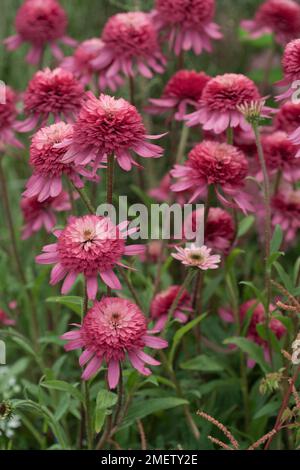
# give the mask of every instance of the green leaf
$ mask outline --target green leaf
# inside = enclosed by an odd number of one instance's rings
[[[293,283],[291,279],[284,269],[278,262],[274,262],[273,265],[277,271],[280,278],[285,288],[289,291],[293,291]]]
[[[271,242],[270,249],[271,254],[275,253],[279,251],[282,243],[283,238],[283,234],[281,226],[277,224],[275,227],[272,238]]]
[[[81,316],[82,312],[83,305],[83,301],[81,297],[77,296],[59,296],[55,297],[50,297],[46,299],[46,302],[51,303],[57,303],[61,305],[63,305],[67,307],[74,312]]]
[[[240,222],[238,227],[237,238],[241,238],[243,236],[249,231],[253,224],[255,220],[255,217],[252,215],[250,215],[246,217]]]
[[[173,340],[172,346],[170,351],[169,358],[170,364],[172,364],[174,359],[175,353],[178,346],[184,335],[190,331],[192,329],[205,318],[207,314],[205,313],[204,313],[180,328],[175,334]]]
[[[262,348],[253,342],[245,338],[241,337],[233,337],[225,339],[224,344],[234,344],[250,357],[251,359],[255,360],[258,365],[260,366],[264,373],[268,373],[270,369],[266,363],[264,357]]]
[[[100,432],[104,424],[106,415],[111,414],[110,409],[117,403],[118,399],[117,395],[109,391],[105,390],[100,390],[97,396],[95,414],[95,432],[98,433]]]
[[[256,287],[252,282],[248,281],[241,281],[240,284],[250,287],[253,291],[255,295],[255,297],[257,297],[260,302],[264,304],[265,302],[265,300],[262,294],[262,291],[257,288]]]
[[[180,367],[185,370],[193,370],[202,371],[213,372],[222,371],[224,370],[224,366],[218,362],[215,358],[202,354],[180,364]]]
[[[81,392],[74,386],[64,381],[56,380],[46,380],[48,381],[41,382],[41,386],[46,387],[44,388],[52,389],[65,392],[69,394],[81,402],[83,402],[83,396]]]
[[[269,418],[276,415],[280,406],[280,403],[276,401],[271,401],[273,402],[268,403],[258,410],[253,417],[253,419],[257,419],[266,416]]]
[[[138,400],[137,398],[129,409],[128,414],[123,423],[121,428],[127,427],[138,419],[142,419],[150,415],[161,411],[170,409],[179,406],[186,405],[190,402],[184,399],[170,396],[172,397],[157,398],[145,400],[145,399]]]
[[[273,252],[269,257],[267,261],[267,266],[268,270],[279,258],[279,257],[284,255],[284,252]]]

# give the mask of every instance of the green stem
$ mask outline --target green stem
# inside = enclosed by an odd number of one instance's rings
[[[91,450],[93,449],[94,440],[93,433],[93,427],[91,413],[90,393],[89,390],[89,381],[84,381],[84,398],[85,416],[86,432],[88,449]],[[88,310],[88,305],[87,284],[85,280],[84,289],[83,314],[82,321],[86,315]]]
[[[228,127],[226,132],[227,134],[227,142],[229,145],[233,145],[234,139],[234,132],[232,127]]]
[[[113,196],[114,176],[114,163],[115,159],[114,154],[110,154],[108,157],[107,164],[106,185],[106,202],[107,204],[112,205],[113,200]],[[111,296],[111,288],[107,286],[107,296]]]
[[[143,312],[143,307],[141,303],[140,302],[138,295],[134,288],[132,283],[124,268],[120,267],[118,267],[118,270],[121,275],[121,276],[128,288],[135,302],[139,307]]]
[[[168,319],[165,326],[165,332],[178,306],[183,293],[187,286],[189,285],[193,278],[195,274],[195,270],[191,268],[189,269],[188,269],[184,280],[169,310],[168,315]]]
[[[92,203],[86,193],[84,189],[85,188],[77,188],[71,180],[71,183],[74,189],[77,191],[81,198],[84,203],[91,214],[95,214],[96,212],[96,211]]]
[[[190,130],[189,126],[188,128],[184,122],[182,129],[180,139],[176,156],[176,162],[177,164],[181,163],[182,160],[184,156],[187,143],[189,135]]]

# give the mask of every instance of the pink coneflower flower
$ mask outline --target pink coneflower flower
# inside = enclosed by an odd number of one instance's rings
[[[235,225],[232,216],[222,208],[214,207],[210,207],[209,209],[205,226],[204,240],[207,247],[221,253],[228,254],[235,236]],[[204,209],[201,208],[192,212],[184,221],[184,235],[188,235],[190,233],[194,233],[203,219],[204,213]]]
[[[290,141],[287,133],[283,131],[277,131],[271,134],[262,136],[262,145],[267,166],[271,174],[277,173],[278,171],[282,172],[285,179],[290,182],[298,182],[300,175],[300,160],[296,158],[297,152],[297,147]],[[263,177],[260,171],[257,177],[261,178]]]
[[[300,127],[300,103],[295,103],[288,101],[282,105],[278,111],[275,116],[274,123],[274,129],[284,131],[289,134],[293,132]]]
[[[300,190],[294,190],[292,187],[284,186],[274,195],[271,202],[272,208],[272,221],[273,225],[280,225],[283,231],[285,241],[288,243],[292,242],[295,238],[300,228]]]
[[[244,130],[250,130],[250,124],[246,122],[245,118],[241,112],[236,108],[240,105],[249,103],[261,99],[257,88],[253,81],[241,74],[236,74],[228,73],[211,79],[206,85],[203,91],[202,96],[198,104],[198,110],[186,116],[188,126],[193,126],[202,124],[204,130],[212,131],[217,134],[224,132],[229,127],[235,128],[239,126]]]
[[[277,82],[277,85],[282,86],[286,86],[289,88],[287,90],[279,95],[275,99],[278,101],[290,98],[297,89],[297,82],[300,78],[300,39],[295,39],[287,44],[284,51],[282,59],[282,65],[284,77],[281,81]],[[296,87],[293,85],[295,81]]]
[[[256,13],[254,20],[245,20],[241,22],[241,26],[250,33],[252,38],[257,38],[263,35],[273,33],[278,43],[282,45],[286,44],[289,41],[299,36],[300,32],[300,7],[298,3],[291,0],[266,0],[259,8]]]
[[[109,155],[114,154],[121,168],[128,172],[136,164],[132,157],[132,152],[136,153],[142,157],[149,158],[157,158],[162,156],[163,149],[156,145],[147,142],[146,139],[155,139],[162,136],[150,136],[146,134],[146,130],[141,117],[136,108],[128,102],[122,98],[118,99],[107,95],[101,94],[98,100],[92,93],[88,93],[88,98],[82,107],[77,120],[74,126],[74,134],[71,140],[66,139],[66,146],[69,149],[63,159],[65,163],[74,162],[83,166],[93,161],[95,167]]]
[[[204,245],[200,247],[196,246],[195,244],[191,244],[189,248],[174,247],[178,253],[172,253],[171,256],[176,259],[182,262],[184,265],[193,267],[198,268],[202,270],[217,269],[219,264],[221,260],[220,255],[211,255],[211,249]]]
[[[152,330],[157,332],[162,331],[168,319],[168,313],[181,287],[182,286],[172,285],[167,289],[157,294],[154,298],[151,303],[150,309],[150,313],[152,320],[156,322]],[[192,310],[191,305],[191,298],[187,290],[184,290],[181,296],[176,310],[174,313],[174,317],[181,323],[186,323],[188,319],[188,313]]]
[[[141,245],[135,245],[125,246],[125,238],[131,231],[126,229],[128,222],[123,222],[116,227],[109,218],[95,215],[87,215],[82,217],[70,217],[67,225],[64,230],[55,231],[54,234],[57,238],[57,242],[50,245],[46,245],[43,249],[44,253],[36,257],[36,262],[40,264],[56,264],[52,270],[50,284],[54,285],[65,278],[61,291],[65,295],[72,287],[78,275],[82,272],[86,278],[87,286],[88,298],[95,299],[98,286],[97,278],[99,274],[103,282],[113,289],[121,289],[122,287],[117,277],[112,269],[117,266],[124,266],[121,262],[122,255],[136,255],[144,252],[144,247]]]
[[[16,321],[12,319],[8,316],[4,310],[0,309],[0,325],[7,326],[12,326],[16,325]]]
[[[137,72],[147,78],[151,78],[153,73],[163,73],[166,61],[161,52],[156,31],[149,14],[138,12],[120,13],[113,16],[109,19],[104,27],[101,37],[106,46],[99,55],[93,62],[93,65],[100,70],[106,68],[105,77],[109,79],[122,71],[125,76],[133,77]]]
[[[247,339],[259,345],[263,348],[266,362],[270,362],[270,353],[267,341],[266,341],[260,337],[257,331],[257,325],[261,325],[265,324],[265,311],[264,306],[255,299],[251,299],[241,304],[239,312],[241,321],[244,322],[249,319],[248,315],[252,315],[249,324],[246,335]],[[273,317],[269,320],[269,328],[279,340],[286,332],[286,328],[280,321]],[[230,309],[224,308],[220,308],[219,313],[220,317],[225,321],[229,323],[234,323],[234,314]],[[250,368],[254,367],[255,363],[254,359],[248,358],[247,363],[248,367]],[[270,312],[275,311],[275,305],[270,304],[269,308]]]
[[[143,375],[148,376],[152,373],[146,364],[158,366],[159,362],[144,352],[144,347],[159,349],[165,348],[169,345],[166,340],[152,336],[151,331],[147,331],[147,320],[138,307],[129,300],[112,297],[103,297],[100,302],[95,302],[93,307],[87,313],[78,329],[65,333],[61,338],[69,342],[64,346],[66,350],[84,349],[79,359],[80,367],[86,366],[82,375],[82,380],[88,380],[100,370],[103,360],[108,365],[108,385],[112,389],[117,386],[120,376],[120,364],[125,361],[127,355],[132,366]]]
[[[62,160],[66,152],[65,148],[62,148],[58,145],[66,139],[71,139],[73,134],[73,125],[60,122],[41,129],[33,136],[30,148],[30,163],[34,170],[34,173],[27,182],[24,196],[29,197],[37,197],[38,201],[42,202],[49,198],[58,196],[62,191],[62,176],[65,175],[79,188],[84,187],[79,175],[84,176],[89,179],[95,179],[95,176],[91,175],[83,166],[76,166],[73,164],[63,163]]]
[[[37,64],[41,60],[46,45],[49,44],[54,57],[61,60],[64,55],[57,44],[58,41],[73,47],[77,42],[65,35],[67,24],[67,18],[65,12],[56,0],[26,0],[19,9],[16,16],[15,24],[17,35],[7,38],[4,42],[9,50],[14,50],[24,43],[29,43],[31,47],[29,52],[26,57],[28,63]]]
[[[3,94],[4,102],[0,102],[0,145],[11,145],[19,148],[23,147],[22,143],[18,141],[14,134],[14,130],[18,124],[16,119],[17,115],[16,102],[17,98],[16,94],[9,86],[5,86],[5,90]]]
[[[60,67],[70,71],[81,81],[83,85],[87,85],[92,81],[93,77],[98,71],[93,64],[93,60],[100,55],[105,47],[105,43],[99,38],[92,38],[81,42],[75,50],[73,56],[65,57],[60,66]],[[122,78],[117,74],[107,77],[106,74],[106,69],[101,69],[98,80],[99,88],[102,90],[109,87],[114,93],[123,83]]]
[[[187,107],[191,106],[195,108],[202,95],[203,90],[205,86],[210,79],[210,77],[203,72],[198,73],[192,70],[180,70],[172,76],[165,87],[161,98],[157,99],[151,99],[149,100],[152,105],[149,110],[150,112],[159,113],[171,111],[176,120],[182,120],[187,111]]]
[[[203,50],[212,52],[211,39],[221,39],[222,35],[217,24],[212,21],[215,13],[215,0],[156,0],[155,5],[155,9],[153,19],[157,28],[168,31],[170,48],[174,50],[175,54],[179,55],[181,51],[193,50],[197,54],[201,54]]]
[[[83,86],[73,75],[71,72],[58,68],[51,70],[47,68],[42,71],[38,71],[31,80],[24,94],[24,109],[25,113],[28,117],[25,121],[20,123],[17,128],[21,132],[27,132],[32,130],[39,124],[40,127],[45,125],[51,115],[55,121],[65,120],[68,122],[73,122],[76,115],[80,111],[85,94]]]
[[[254,210],[248,196],[244,190],[244,184],[248,171],[248,163],[245,156],[242,151],[235,147],[227,144],[206,140],[195,146],[188,155],[188,159],[184,165],[175,165],[171,173],[172,176],[180,180],[170,187],[175,192],[187,190],[193,191],[189,202],[193,202],[199,198],[205,196],[207,192],[207,186],[211,184],[215,185],[216,194],[222,203],[232,207],[233,203],[229,202],[219,191],[218,186],[222,189],[222,191],[232,199],[235,204],[244,212]]]
[[[64,191],[54,198],[49,198],[40,203],[36,197],[26,198],[28,197],[23,197],[20,204],[24,220],[24,226],[22,232],[22,239],[25,240],[44,227],[49,234],[56,223],[56,212],[67,211],[71,210],[71,206],[68,194]]]

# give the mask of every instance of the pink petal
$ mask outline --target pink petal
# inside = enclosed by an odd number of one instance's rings
[[[111,359],[108,365],[108,382],[110,389],[112,389],[116,387],[119,381],[120,373],[120,368],[119,363],[117,360]]]

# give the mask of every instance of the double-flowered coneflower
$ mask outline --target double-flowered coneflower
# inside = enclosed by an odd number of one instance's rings
[[[15,136],[14,132],[18,125],[17,118],[17,94],[8,86],[3,87],[3,94],[2,99],[0,105],[0,144],[1,148],[6,145],[10,145],[14,146],[18,148],[22,148],[23,146],[19,140]]]

